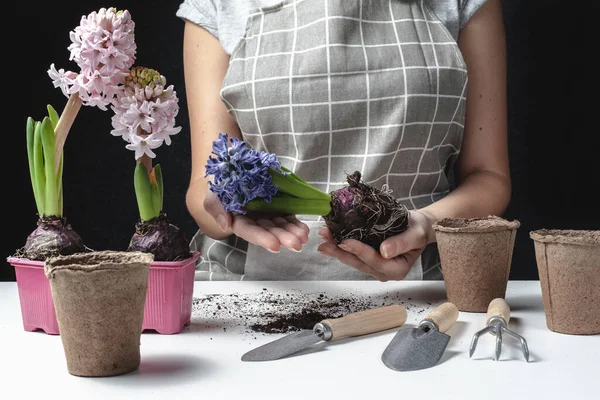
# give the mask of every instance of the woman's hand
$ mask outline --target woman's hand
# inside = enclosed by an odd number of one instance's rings
[[[214,239],[221,239],[233,234],[249,242],[265,248],[273,252],[278,252],[282,246],[299,251],[308,239],[308,227],[292,216],[265,217],[233,214],[226,212],[215,194],[210,192],[205,168],[206,162],[212,151],[213,142],[221,131],[233,137],[242,138],[239,128],[220,98],[220,90],[231,58],[225,52],[218,39],[199,25],[186,21],[184,35],[184,67],[191,134],[192,160],[192,172],[186,198],[187,208],[201,230],[208,236]]]
[[[308,240],[308,235],[309,229],[307,225],[301,222],[294,215],[283,215],[279,216],[254,214],[249,213],[245,215],[234,213],[226,212],[216,195],[212,192],[208,192],[203,205],[207,213],[214,218],[225,234],[229,235],[233,234],[249,242],[262,247],[270,251],[275,253],[279,252],[281,246],[297,252],[301,251],[302,247]]]
[[[359,270],[383,282],[390,280],[401,280],[405,278],[413,264],[423,251],[426,245],[434,241],[435,237],[432,227],[433,217],[429,214],[421,210],[410,210],[410,223],[408,229],[401,234],[386,239],[381,245],[379,251],[357,240],[347,239],[338,245],[334,242],[330,231],[324,227],[318,234],[326,241],[317,248],[322,253],[337,258],[342,262]]]

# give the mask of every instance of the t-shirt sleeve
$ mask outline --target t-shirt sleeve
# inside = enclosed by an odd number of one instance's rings
[[[479,9],[484,3],[485,5],[486,0],[460,0],[459,5],[460,9],[459,10],[459,28],[463,28],[468,21]]]
[[[201,26],[218,39],[217,8],[215,2],[216,0],[183,0],[176,13],[176,16]]]

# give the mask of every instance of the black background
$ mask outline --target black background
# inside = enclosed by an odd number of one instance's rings
[[[595,61],[600,35],[597,29],[598,3],[539,0],[503,0],[508,52],[508,122],[513,196],[505,217],[521,221],[515,248],[511,279],[538,279],[530,230],[543,228],[600,229],[597,192],[600,187],[598,152],[600,141],[598,87],[599,64]],[[190,147],[182,61],[183,21],[175,16],[180,0],[120,0],[111,2],[62,0],[51,2],[15,2],[13,18],[16,27],[4,31],[3,77],[9,82],[4,92],[5,121],[9,122],[2,132],[3,147],[3,214],[1,254],[8,256],[24,244],[26,237],[35,227],[37,217],[28,169],[25,140],[25,125],[28,115],[40,121],[46,113],[46,104],[51,104],[60,112],[67,101],[59,89],[54,89],[46,72],[53,61],[57,69],[76,70],[77,66],[68,59],[69,32],[79,24],[81,16],[105,6],[129,10],[136,25],[137,65],[158,69],[175,88],[182,106],[176,123],[183,128],[170,146],[164,145],[155,151],[163,171],[165,187],[164,209],[173,223],[181,227],[191,238],[196,228],[185,207],[185,195],[190,173]],[[109,135],[111,112],[83,106],[66,142],[64,172],[64,206],[67,219],[91,249],[125,249],[133,233],[138,214],[132,179],[134,164],[133,152],[126,150],[123,139]],[[14,270],[6,261],[0,264],[0,280],[14,280]]]

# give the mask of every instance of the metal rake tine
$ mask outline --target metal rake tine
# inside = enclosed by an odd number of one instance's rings
[[[506,328],[503,329],[507,332],[507,333],[520,341],[525,360],[529,363],[529,351],[527,343],[525,339],[520,335]]]
[[[496,340],[495,357],[495,361],[499,360],[501,352],[502,344],[502,331],[503,327],[500,325],[496,325],[495,328]]]
[[[482,329],[474,334],[474,335],[471,342],[469,352],[469,357],[471,358],[475,350],[478,340],[481,335],[486,333],[490,331],[492,328],[491,326],[487,326],[487,327]]]

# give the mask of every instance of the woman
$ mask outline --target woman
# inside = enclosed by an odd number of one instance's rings
[[[443,217],[476,217],[502,214],[509,202],[511,188],[508,161],[506,122],[505,40],[500,0],[184,0],[176,14],[185,21],[184,64],[192,148],[192,175],[186,199],[188,209],[200,228],[192,243],[202,254],[196,279],[340,280],[377,279],[381,281],[407,279],[442,279],[432,224]],[[361,171],[364,181],[379,187],[386,185],[410,210],[410,228],[403,233],[387,239],[378,251],[352,239],[337,246],[321,220],[300,216],[255,219],[226,213],[208,188],[205,165],[219,131],[245,140],[255,147],[277,154],[282,164],[321,190],[330,191],[344,185],[346,173]]]

